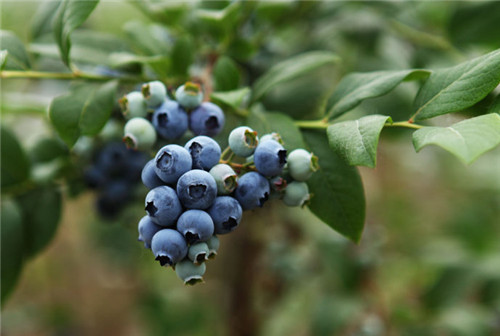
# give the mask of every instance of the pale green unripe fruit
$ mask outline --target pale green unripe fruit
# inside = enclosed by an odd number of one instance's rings
[[[156,108],[164,102],[167,98],[167,93],[165,85],[159,81],[154,81],[147,83],[142,86],[142,94],[145,100],[148,107]]]
[[[234,191],[237,186],[237,181],[238,177],[236,173],[229,165],[225,164],[218,164],[211,168],[209,172],[214,178],[216,182],[217,186],[218,195],[227,195]]]
[[[303,206],[309,201],[310,197],[309,190],[307,184],[304,182],[293,181],[287,185],[286,189],[285,189],[283,197],[283,201],[286,205],[294,207],[299,206]]]
[[[305,181],[309,179],[313,173],[319,169],[318,158],[311,153],[303,149],[296,149],[289,154],[287,158],[288,170],[293,179],[297,181]]]
[[[191,109],[195,108],[200,105],[203,99],[203,93],[199,85],[199,84],[188,82],[186,84],[181,86],[177,89],[175,94],[177,102],[183,107],[187,109]]]
[[[141,150],[149,150],[155,144],[156,140],[156,132],[153,125],[147,120],[143,118],[133,118],[127,122],[124,128],[124,137],[123,139],[129,149],[130,148]]]
[[[208,258],[211,259],[215,258],[216,255],[220,245],[220,242],[217,236],[214,235],[207,241],[206,242],[209,248],[209,251]]]
[[[203,276],[206,270],[206,267],[205,263],[198,264],[194,264],[190,259],[185,259],[175,265],[175,271],[178,277],[183,280],[185,285],[193,285],[199,282],[203,282]]]
[[[148,114],[146,101],[144,97],[141,92],[135,91],[129,93],[125,96],[119,101],[123,111],[123,115],[128,119],[139,117],[145,118]]]
[[[279,133],[274,132],[272,133],[266,134],[259,138],[259,142],[261,143],[269,140],[273,140],[276,141],[282,145],[284,145],[284,142],[281,137]]]
[[[188,257],[193,263],[198,264],[202,263],[204,260],[208,259],[209,252],[209,248],[207,244],[204,242],[200,242],[190,246],[188,252]]]
[[[243,157],[247,157],[253,154],[259,142],[257,135],[257,133],[250,128],[246,126],[242,126],[234,129],[231,132],[228,139],[229,146],[235,155]]]

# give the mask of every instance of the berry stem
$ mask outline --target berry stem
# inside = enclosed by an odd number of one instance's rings
[[[226,156],[230,153],[233,153],[230,147],[229,146],[225,148],[223,152],[222,152],[220,157],[222,162]]]
[[[415,129],[419,129],[425,127],[425,126],[412,123],[404,121],[401,122],[387,123],[383,126],[388,127],[403,127]]]
[[[64,73],[54,72],[26,71],[0,71],[0,78],[6,78],[41,79],[55,79],[72,80],[77,79],[99,81],[107,81],[116,79],[124,81],[137,82],[144,81],[144,78],[131,76],[113,77],[94,74],[81,72],[80,71]]]
[[[334,124],[333,123],[329,123],[324,119],[319,120],[302,121],[294,121],[295,125],[300,128],[307,129],[325,129],[329,126]],[[384,127],[401,127],[415,129],[420,129],[426,126],[415,124],[409,121],[399,121],[401,122],[385,123]]]

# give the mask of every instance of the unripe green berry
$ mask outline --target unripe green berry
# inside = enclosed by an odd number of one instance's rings
[[[279,133],[273,132],[272,133],[266,134],[259,138],[259,142],[261,143],[269,140],[273,140],[276,141],[282,145],[284,145],[284,142],[281,137]]]
[[[150,107],[155,108],[162,104],[167,98],[167,93],[165,85],[159,81],[153,81],[148,83],[147,83],[142,86],[142,95],[144,96],[147,106]]]
[[[203,282],[203,276],[206,270],[206,266],[204,262],[198,265],[193,263],[190,259],[185,259],[175,265],[175,271],[178,277],[183,280],[185,285],[193,285],[199,282]]]
[[[237,181],[238,177],[236,173],[229,165],[225,164],[218,164],[211,168],[209,172],[214,178],[216,182],[217,186],[218,195],[227,195],[234,191],[237,186]]]
[[[310,197],[309,190],[307,184],[304,182],[292,181],[294,182],[289,183],[286,188],[283,197],[283,201],[286,205],[294,207],[299,206],[303,206],[309,201]]]
[[[209,250],[208,259],[212,259],[215,258],[216,255],[220,245],[220,242],[217,236],[214,235],[205,242],[207,243]]]
[[[209,251],[208,245],[204,242],[200,242],[190,246],[188,252],[188,257],[193,263],[198,264],[202,263],[204,260],[208,259]]]
[[[139,91],[135,91],[129,93],[119,100],[119,102],[123,112],[123,115],[128,119],[139,117],[145,118],[148,114],[146,101],[143,95]]]
[[[128,148],[131,148],[141,150],[149,150],[155,144],[156,140],[156,132],[152,124],[147,120],[143,118],[133,118],[127,122],[124,128],[124,136],[123,140],[126,144]]]
[[[318,160],[316,156],[309,152],[303,149],[296,149],[289,154],[287,160],[288,166],[288,170],[293,179],[297,181],[305,181],[309,179],[313,173],[319,169]]]
[[[116,140],[121,138],[123,134],[122,135],[123,130],[123,126],[120,122],[115,119],[109,119],[102,129],[99,134],[99,137],[105,142],[109,142],[113,140]]]
[[[257,133],[250,128],[246,126],[242,126],[234,129],[231,132],[228,139],[229,145],[232,151],[237,155],[243,157],[247,157],[253,154],[259,142],[257,135]]]
[[[183,107],[187,109],[191,109],[195,108],[200,105],[203,99],[203,93],[199,84],[194,83],[190,82],[185,83],[187,84],[181,86],[177,89],[175,94],[177,102]]]

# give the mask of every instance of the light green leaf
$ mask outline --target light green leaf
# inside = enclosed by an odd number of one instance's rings
[[[330,146],[338,155],[351,165],[360,165],[372,168],[376,167],[376,161],[377,147],[380,134],[385,124],[388,120],[392,122],[391,118],[387,116],[377,115],[370,115],[357,120],[341,122],[331,125],[327,128],[327,133]]]
[[[6,50],[0,50],[0,71],[5,69],[3,68],[5,67],[8,55],[8,51]]]
[[[223,103],[237,109],[241,107],[245,100],[250,94],[250,89],[247,87],[245,87],[240,89],[231,91],[221,92],[213,92],[211,95],[211,99],[218,102]]]
[[[136,48],[141,51],[145,55],[152,56],[157,55],[161,55],[165,56],[169,53],[172,43],[170,35],[167,29],[161,25],[153,24],[147,25],[141,22],[131,21],[124,24],[124,29],[128,37]]]
[[[464,109],[473,105],[482,99],[496,87],[500,82],[500,48],[498,50],[453,67],[433,71],[431,75],[421,88],[415,99],[415,112],[411,119],[414,120],[423,120],[444,114],[458,111]]]
[[[98,0],[64,0],[60,5],[52,23],[55,39],[59,47],[62,61],[69,66],[70,61],[69,57],[71,45],[70,34],[77,28],[88,18],[99,2]]]
[[[341,59],[331,52],[321,51],[313,51],[295,56],[275,65],[265,74],[256,81],[253,89],[253,93],[251,101],[254,102],[258,100],[275,86],[281,83],[297,77],[327,64],[335,64]]]
[[[117,87],[118,83],[115,81],[111,81],[105,84],[104,84],[97,89],[91,97],[89,97],[82,110],[79,123],[80,130],[82,135],[87,135],[91,136],[99,133],[109,119],[113,108],[115,104],[115,100],[117,92]]]
[[[23,227],[22,219],[20,210],[16,203],[11,200],[2,199],[1,206],[1,256],[0,269],[1,279],[1,304],[3,305],[10,294],[15,287],[22,270],[24,256]]]
[[[19,69],[23,69],[25,70],[31,67],[29,57],[22,41],[13,33],[9,31],[4,30],[0,30],[0,47],[2,51],[6,50],[8,54],[3,53],[3,62],[5,68]]]
[[[110,66],[114,67],[118,67],[131,64],[161,65],[163,65],[166,69],[170,69],[170,58],[166,56],[156,55],[158,56],[141,56],[126,52],[118,52],[109,54],[109,60]]]
[[[1,156],[1,184],[2,188],[13,186],[27,180],[29,176],[30,166],[26,153],[17,139],[14,133],[2,125],[0,134],[1,140],[1,144],[0,148]]]
[[[365,200],[362,182],[356,167],[349,166],[329,148],[327,139],[325,135],[319,132],[309,131],[304,131],[303,134],[310,149],[319,159],[320,169],[312,175],[308,181],[309,189],[312,195],[309,208],[316,216],[326,224],[341,234],[355,242],[359,242],[363,231],[365,218]]]
[[[380,96],[387,94],[403,81],[415,80],[427,77],[430,72],[426,70],[421,70],[409,69],[411,70],[391,71],[382,71],[363,73],[353,73],[346,76],[342,79],[333,93],[330,97],[327,103],[326,109],[329,119],[333,119],[351,110],[361,103],[363,100]]]
[[[62,1],[60,0],[52,0],[50,1],[42,1],[38,6],[36,12],[33,16],[33,21],[31,22],[30,33],[31,38],[34,40],[48,33],[52,30],[52,21],[57,12],[58,8]]]
[[[497,113],[492,113],[459,122],[449,127],[425,127],[413,133],[413,143],[417,152],[427,145],[435,145],[439,146],[453,154],[467,164],[471,163],[475,160],[482,154],[500,144],[500,117]]]
[[[239,87],[240,79],[240,74],[236,64],[232,59],[226,56],[221,56],[217,61],[214,66],[213,72],[214,78],[214,85],[216,91],[229,91],[237,89]]]

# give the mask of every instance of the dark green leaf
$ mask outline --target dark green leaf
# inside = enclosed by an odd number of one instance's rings
[[[439,146],[453,154],[467,164],[471,163],[475,160],[482,154],[500,144],[500,117],[497,113],[492,113],[459,122],[449,127],[425,127],[414,132],[413,137],[413,143],[417,152],[427,145],[435,145]]]
[[[326,64],[334,64],[339,61],[339,57],[332,53],[323,51],[314,51],[295,56],[272,67],[269,71],[256,81],[252,94],[252,101],[258,100],[270,90],[277,85],[311,71]]]
[[[1,128],[1,183],[2,188],[12,186],[23,182],[28,179],[30,170],[30,164],[25,152],[18,141],[15,135],[10,130],[3,126]]]
[[[99,2],[98,0],[63,0],[58,9],[53,21],[53,28],[55,39],[59,47],[62,61],[69,66],[70,61],[69,57],[71,45],[70,34],[77,28],[88,18]]]
[[[329,99],[327,103],[326,109],[329,119],[333,119],[345,113],[359,105],[363,100],[380,96],[386,94],[392,90],[404,80],[413,80],[427,77],[430,73],[425,70],[412,70],[390,71],[382,71],[363,73],[353,73],[348,75],[342,79]]]
[[[3,305],[14,288],[21,273],[23,264],[23,254],[24,250],[23,237],[23,224],[20,210],[16,203],[10,200],[3,199],[1,203],[1,271],[1,304]]]
[[[362,182],[359,174],[356,168],[348,165],[329,148],[328,144],[328,140],[325,134],[313,131],[304,131],[303,135],[311,150],[319,159],[320,169],[314,173],[308,182],[309,188],[312,195],[311,201],[309,205],[310,210],[321,220],[335,230],[355,242],[359,242],[363,231],[365,216],[365,200]]]
[[[215,85],[215,91],[229,91],[237,89],[239,87],[240,79],[240,74],[237,66],[235,62],[228,57],[224,56],[219,58],[214,66],[213,72]]]
[[[194,60],[194,55],[196,54],[192,39],[189,36],[185,35],[178,38],[175,43],[172,49],[171,56],[171,64],[172,62],[171,71],[172,75],[184,76],[188,76],[188,70]]]
[[[108,121],[114,106],[117,92],[117,81],[111,81],[100,86],[86,102],[81,113],[79,124],[82,135],[96,135]]]
[[[415,112],[411,120],[423,120],[444,114],[458,111],[464,109],[473,105],[482,99],[496,87],[500,81],[500,49],[483,56],[458,65],[453,67],[433,71],[428,79],[421,88],[415,99]]]
[[[376,167],[376,161],[377,147],[380,134],[385,124],[388,120],[392,122],[391,118],[387,116],[377,115],[370,115],[357,120],[341,122],[328,126],[327,133],[330,147],[342,158],[351,165],[360,165],[372,168]]]
[[[2,50],[8,51],[5,62],[4,67],[8,69],[27,69],[31,67],[29,57],[27,53],[24,45],[22,41],[13,33],[9,31],[4,30],[0,30],[0,45]]]
[[[30,32],[31,38],[34,40],[45,34],[49,33],[52,29],[52,21],[56,13],[61,2],[60,0],[52,0],[50,1],[44,1],[39,4],[36,12],[33,16],[33,20],[31,24]]]
[[[489,107],[488,110],[489,113],[495,113],[500,114],[500,94],[498,95],[497,95]]]
[[[62,199],[60,191],[54,186],[33,190],[19,197],[18,200],[23,212],[25,256],[31,257],[38,253],[45,248],[55,235],[61,215],[62,203]]]
[[[33,147],[28,150],[28,155],[32,163],[46,163],[58,158],[61,157],[67,156],[69,153],[67,146],[58,138],[43,138],[35,143]]]

